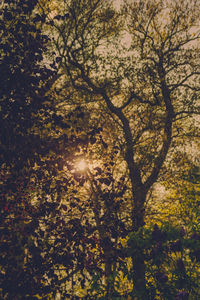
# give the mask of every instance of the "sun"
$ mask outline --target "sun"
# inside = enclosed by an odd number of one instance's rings
[[[76,169],[79,171],[83,172],[87,170],[88,169],[88,165],[86,161],[83,159],[79,160],[76,164]]]

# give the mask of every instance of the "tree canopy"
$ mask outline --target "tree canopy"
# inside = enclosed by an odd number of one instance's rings
[[[0,292],[3,299],[196,299],[200,296],[199,277],[200,248],[199,206],[198,163],[195,150],[188,156],[190,144],[199,147],[199,38],[199,1],[145,1],[125,0],[120,2],[100,0],[40,1],[5,0],[1,5],[0,25],[1,31],[1,79],[0,83],[1,95],[0,113],[1,139],[1,226]],[[159,192],[159,186],[166,189],[164,193]],[[191,217],[187,218],[188,211]]]

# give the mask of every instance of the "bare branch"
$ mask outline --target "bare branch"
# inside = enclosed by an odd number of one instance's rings
[[[150,100],[143,100],[142,97],[141,97],[134,92],[132,91],[130,96],[126,103],[120,107],[120,109],[124,109],[125,108],[130,104],[133,99],[135,99],[139,101],[140,103],[144,104],[148,104],[153,107],[154,106],[158,105],[159,101],[158,103],[158,99],[157,98],[155,102],[151,102]]]
[[[185,82],[190,78],[195,75],[200,75],[200,72],[193,72],[189,74],[182,80],[182,81],[176,84],[172,84],[168,86],[173,88],[170,88],[170,92],[171,92],[177,88],[177,87],[184,86],[183,83],[184,85],[184,81]],[[186,84],[185,86],[187,86]],[[198,88],[197,90],[199,90]]]

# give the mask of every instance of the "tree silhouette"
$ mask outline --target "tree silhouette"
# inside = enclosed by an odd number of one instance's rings
[[[106,2],[98,1],[71,1],[64,12],[49,22],[55,29],[55,47],[61,61],[61,72],[64,71],[63,84],[71,84],[72,94],[75,102],[78,96],[86,103],[94,102],[104,106],[113,118],[119,122],[119,133],[122,137],[124,148],[124,159],[127,165],[131,194],[132,209],[131,213],[132,229],[137,231],[144,227],[146,200],[151,188],[162,174],[163,167],[167,164],[175,147],[176,138],[183,127],[182,118],[190,117],[194,113],[198,113],[197,100],[199,89],[197,82],[199,77],[199,65],[197,51],[199,34],[196,29],[197,7],[195,1],[191,3],[180,1],[168,4],[167,2],[146,3],[133,1],[127,1],[122,9],[122,15]],[[141,297],[146,297],[145,268],[144,259],[140,252],[132,257],[134,287]],[[126,42],[122,35],[128,32],[130,46],[123,45]],[[67,14],[67,18],[63,17]]]
[[[173,176],[172,162],[176,164],[180,140],[186,141],[188,134],[190,142],[195,129],[193,116],[199,113],[198,100],[199,93],[198,22],[199,9],[196,1],[155,2],[125,1],[118,10],[111,1],[95,0],[77,0],[53,2],[15,0],[3,2],[0,24],[2,30],[1,41],[1,121],[1,173],[2,194],[1,199],[1,226],[3,234],[1,241],[1,297],[5,299],[54,298],[58,296],[67,299],[75,297],[117,299],[124,296],[140,299],[153,299],[158,295],[164,298],[187,298],[190,293],[197,296],[199,292],[196,284],[197,270],[190,269],[189,262],[199,264],[199,235],[197,227],[193,236],[190,230],[186,234],[171,225],[163,224],[154,225],[148,215],[148,208],[156,182]],[[124,292],[120,292],[124,275],[129,286]],[[78,168],[76,162],[87,161],[87,168]],[[180,286],[184,283],[185,290]]]

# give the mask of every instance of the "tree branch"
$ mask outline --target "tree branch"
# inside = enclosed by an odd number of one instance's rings
[[[185,82],[190,78],[195,75],[200,75],[200,72],[193,72],[191,73],[185,77],[182,81],[176,84],[172,84],[168,86],[173,88],[170,89],[170,93],[171,92],[177,88],[178,87],[183,86],[184,82]],[[187,86],[186,84],[185,86]]]
[[[121,110],[125,108],[130,104],[133,99],[135,99],[139,101],[140,103],[144,104],[148,104],[153,107],[154,105],[155,107],[158,103],[158,101],[152,102],[148,100],[143,100],[142,97],[141,97],[134,92],[132,91],[130,96],[126,103],[120,107]]]
[[[163,74],[162,63],[161,66],[161,71],[160,69],[159,74],[161,81],[161,86],[163,98],[165,103],[166,111],[166,115],[164,127],[163,138],[163,144],[161,149],[157,157],[154,162],[154,166],[152,171],[148,178],[147,179],[144,184],[146,190],[149,190],[151,186],[155,183],[157,179],[168,152],[171,143],[172,137],[172,127],[174,115],[174,111],[173,106],[171,103],[170,94],[170,90],[169,90],[164,78],[163,79]]]

